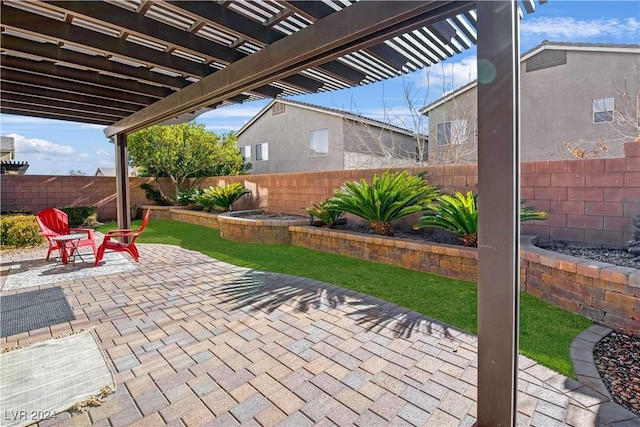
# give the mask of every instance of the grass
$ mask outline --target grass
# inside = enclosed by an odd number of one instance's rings
[[[437,319],[469,332],[477,334],[477,289],[474,283],[447,278],[427,273],[408,270],[399,267],[286,245],[244,244],[221,239],[218,230],[179,222],[156,220],[150,222],[146,230],[139,238],[139,242],[171,244],[198,251],[213,258],[236,265],[261,270],[307,277],[371,295]],[[569,347],[574,338],[592,324],[590,320],[521,292],[520,341],[521,353],[558,372],[575,378],[569,353]],[[111,223],[97,228],[103,232],[116,227]]]

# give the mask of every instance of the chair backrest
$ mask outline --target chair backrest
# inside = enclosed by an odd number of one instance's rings
[[[146,227],[148,223],[151,211],[151,209],[147,209],[147,210],[143,218],[143,221],[141,226],[139,230],[138,229],[138,233],[141,233]]]
[[[52,208],[47,208],[37,214],[36,219],[43,232],[52,232],[63,235],[64,234],[69,234],[68,215],[62,211]]]

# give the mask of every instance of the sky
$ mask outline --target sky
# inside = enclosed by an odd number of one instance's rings
[[[440,64],[403,76],[377,83],[345,90],[298,96],[288,98],[313,104],[345,110],[415,130],[415,126],[405,94],[409,94],[415,107],[420,108],[474,79],[476,70],[476,51],[475,47]],[[104,135],[102,126],[12,115],[0,114],[0,135],[14,137],[16,149],[15,161],[26,161],[30,164],[27,174],[51,175],[67,175],[71,173],[94,175],[99,167],[114,167],[114,147]],[[640,43],[640,2],[635,0],[615,1],[566,1],[550,0],[542,6],[536,1],[537,10],[532,14],[526,14],[521,23],[521,51],[526,52],[546,40],[558,42],[622,43]],[[208,130],[218,133],[237,131],[271,101],[261,100],[222,108],[202,114],[195,121],[205,125]]]

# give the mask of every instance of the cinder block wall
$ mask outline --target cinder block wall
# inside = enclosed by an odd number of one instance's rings
[[[536,235],[541,239],[564,240],[621,246],[631,239],[633,214],[640,213],[640,142],[627,142],[624,147],[625,158],[621,158],[530,162],[522,164],[521,196],[537,209],[549,212],[549,218],[545,221],[522,224],[522,233]]]
[[[558,239],[599,244],[622,246],[631,239],[632,231],[631,217],[640,211],[640,142],[627,142],[624,147],[625,158],[522,162],[521,197],[532,207],[549,212],[549,220],[522,224],[522,233],[535,235],[542,239]],[[203,188],[239,181],[252,191],[251,196],[245,196],[233,207],[237,210],[261,208],[273,212],[304,213],[303,209],[332,195],[333,191],[346,181],[369,180],[382,169],[258,175],[207,178],[198,184]],[[4,175],[1,181],[2,210],[25,209],[35,212],[52,206],[97,205],[100,221],[116,219],[115,177]],[[437,186],[446,192],[477,190],[477,165],[435,166],[411,169],[416,173],[426,170],[429,183]],[[149,204],[139,186],[141,182],[151,181],[147,178],[130,178],[131,201],[137,204]],[[164,184],[166,189],[172,188],[167,180]]]

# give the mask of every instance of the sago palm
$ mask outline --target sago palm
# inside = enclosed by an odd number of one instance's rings
[[[203,193],[196,197],[196,201],[204,207],[207,208],[217,207],[224,211],[230,210],[232,204],[244,195],[252,192],[239,183],[232,183],[221,187],[210,187],[202,192]]]
[[[375,174],[370,185],[363,179],[358,182],[347,182],[339,189],[335,191],[333,197],[328,200],[327,206],[331,209],[349,213],[367,220],[376,234],[390,236],[394,234],[392,223],[409,215],[423,211],[433,200],[438,194],[437,188],[430,186],[422,177],[411,175],[406,171],[393,173],[387,170],[380,176]]]
[[[305,209],[312,217],[316,217],[321,221],[329,228],[334,228],[337,222],[341,217],[344,213],[341,211],[332,209],[330,205],[327,200],[315,203],[310,207]]]
[[[427,228],[435,228],[445,230],[457,235],[460,239],[463,245],[477,247],[478,226],[477,195],[469,191],[465,195],[457,191],[453,196],[449,195],[440,195],[437,199],[437,203],[431,204],[427,208],[430,212],[422,217],[419,223],[414,226],[414,229]],[[547,217],[547,213],[542,211],[538,212],[529,207],[522,205],[520,214],[521,222],[533,220],[542,220]]]

